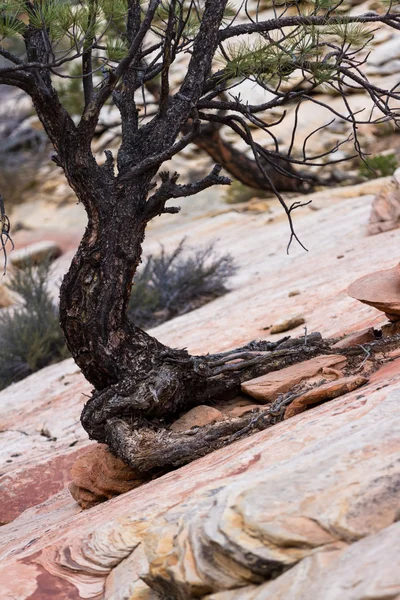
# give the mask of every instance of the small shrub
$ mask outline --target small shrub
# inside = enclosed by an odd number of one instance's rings
[[[367,157],[366,162],[362,162],[359,168],[359,172],[360,176],[370,179],[392,175],[398,166],[396,155],[392,153],[385,155],[377,155],[373,157]]]
[[[231,184],[226,190],[224,197],[224,201],[228,204],[234,204],[239,203],[246,202],[250,200],[255,197],[260,198],[266,197],[266,193],[262,190],[256,189],[249,187],[238,181],[234,180]]]
[[[10,280],[9,287],[20,295],[23,301],[20,306],[10,311],[6,311],[0,314],[0,390],[9,385],[50,364],[58,362],[69,356],[59,323],[58,311],[53,303],[47,288],[49,273],[49,263],[43,263],[38,266],[27,264],[13,273]]]
[[[183,239],[174,252],[167,254],[162,246],[160,256],[149,255],[143,267],[135,276],[129,307],[129,316],[138,326],[146,328],[157,325],[175,316],[186,313],[227,292],[225,285],[227,279],[235,273],[236,269],[232,257],[228,255],[216,256],[213,244],[195,251],[189,255],[183,256],[184,246]]]

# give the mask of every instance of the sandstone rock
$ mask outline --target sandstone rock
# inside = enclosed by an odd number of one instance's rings
[[[376,340],[374,332],[374,328],[370,327],[357,332],[347,335],[332,346],[332,348],[347,348],[358,345],[370,343]]]
[[[213,407],[219,410],[224,415],[230,418],[238,417],[252,410],[261,408],[260,405],[254,403],[254,399],[241,395],[229,400],[219,402]]]
[[[270,333],[273,334],[284,332],[295,328],[305,323],[304,317],[300,316],[291,316],[280,320],[271,327]]]
[[[300,290],[296,289],[295,290],[292,290],[288,293],[288,297],[293,297],[301,294]]]
[[[243,406],[239,406],[229,411],[228,416],[232,418],[240,417],[248,412],[252,411],[253,410],[260,410],[261,408],[262,407],[258,404],[253,404],[255,403]]]
[[[172,596],[178,584],[183,595],[195,585],[200,594],[219,592],[219,581],[231,579],[229,595],[242,586],[263,585],[268,568],[254,553],[268,553],[273,525],[286,531],[271,544],[271,554],[280,556],[276,568],[289,567],[268,585],[273,585],[287,575],[306,573],[302,586],[297,588],[298,574],[288,600],[327,600],[331,588],[334,600],[380,599],[398,593],[391,575],[400,572],[398,551],[393,543],[377,546],[376,562],[371,565],[354,553],[346,561],[352,575],[337,592],[341,577],[337,573],[325,582],[320,566],[328,565],[327,555],[333,546],[355,548],[361,542],[373,541],[378,530],[386,531],[394,517],[390,502],[398,504],[395,475],[394,431],[398,430],[400,363],[394,360],[372,376],[368,385],[239,442],[83,513],[67,491],[57,491],[49,485],[62,469],[55,458],[89,442],[79,423],[80,411],[90,388],[69,361],[53,366],[0,393],[0,416],[4,456],[1,471],[8,468],[16,498],[20,492],[27,511],[1,528],[0,597],[23,600],[30,598],[58,600],[103,597],[107,600],[146,599]],[[147,252],[157,251],[159,239],[171,248],[187,233],[189,219],[191,233],[205,244],[223,233],[224,251],[231,251],[241,268],[236,277],[233,291],[196,311],[179,317],[152,331],[162,342],[177,347],[187,346],[192,353],[216,352],[239,346],[260,335],[260,320],[270,314],[272,321],[293,311],[293,301],[286,293],[301,283],[301,300],[309,331],[322,331],[324,338],[363,328],[372,323],[376,311],[343,295],[344,287],[370,269],[372,256],[377,269],[389,268],[393,261],[393,232],[365,238],[370,205],[383,180],[372,180],[361,185],[314,193],[320,212],[299,212],[296,224],[311,252],[285,255],[287,222],[272,203],[274,222],[268,228],[268,245],[275,249],[272,257],[260,251],[266,244],[266,218],[229,212],[207,219],[192,219],[192,205],[211,207],[209,191],[185,204],[180,218],[169,215],[150,223],[146,243]],[[246,547],[248,531],[244,531],[245,542],[241,545],[241,506],[251,512],[251,498],[242,502],[238,490],[232,490],[232,503],[228,509],[219,495],[238,480],[245,491],[262,476],[264,483],[257,496],[267,489],[266,502],[255,516],[270,526],[265,539],[256,524],[254,528],[259,545],[248,560]],[[197,555],[215,556],[217,564],[211,573],[216,583],[209,583],[207,564],[190,558],[195,545]],[[27,502],[29,480],[31,468],[43,495]],[[310,548],[310,538],[315,541],[318,533],[332,536],[335,541]],[[43,472],[33,470],[51,456],[44,485],[39,485]],[[215,501],[221,518],[214,511],[206,524],[208,502]],[[336,260],[336,255],[354,248],[350,261]],[[39,435],[44,424],[56,442]],[[221,520],[221,531],[215,546],[212,539]],[[311,554],[289,564],[295,553]],[[307,569],[308,560],[315,561],[316,569]],[[305,532],[310,521],[314,536]],[[356,587],[366,582],[365,594]],[[54,213],[63,224],[61,210]],[[375,588],[369,585],[373,576],[377,582]],[[228,546],[231,529],[235,540]],[[32,223],[33,212],[26,219]]]
[[[96,444],[81,456],[78,459],[72,466],[71,471],[72,483],[69,488],[73,497],[82,508],[89,508],[100,502],[126,492],[144,483],[144,479],[140,477],[127,465],[121,460],[112,455],[105,444]]]
[[[372,205],[368,228],[368,234],[373,235],[398,228],[400,225],[400,169],[397,169],[389,182],[384,185],[382,189],[375,198]]]
[[[148,484],[83,513],[72,512],[72,499],[59,495],[21,515],[18,520],[2,527],[0,586],[3,595],[26,600],[33,597],[60,600],[68,598],[103,598],[109,600],[159,600],[163,597],[202,597],[224,591],[235,599],[235,593],[259,590],[263,599],[266,585],[272,585],[277,598],[299,600],[386,598],[397,591],[396,574],[400,572],[397,531],[386,536],[397,516],[399,499],[396,484],[398,451],[400,364],[399,359],[376,371],[361,395],[356,391],[214,453]],[[330,565],[341,565],[339,570],[329,571]],[[325,572],[330,586],[324,585]]]
[[[397,600],[400,596],[400,573],[398,569],[393,569],[393,563],[397,565],[400,552],[400,523],[396,523],[349,546],[339,543],[328,546],[325,550],[308,557],[274,581],[257,586],[251,586],[207,596],[207,600],[364,600],[368,599],[383,600],[390,598]]]
[[[349,286],[347,292],[350,296],[385,313],[390,321],[395,321],[400,319],[400,278],[397,266],[395,268],[374,272],[364,276],[358,279]]]
[[[5,389],[0,392],[0,461],[1,483],[0,522],[10,522],[28,508],[45,501],[51,496],[61,491],[71,481],[70,468],[80,455],[91,443],[79,420],[79,415],[92,386],[85,380],[71,358],[60,363],[52,365]],[[40,433],[47,430],[47,438]]]
[[[200,427],[223,419],[224,417],[221,411],[209,406],[204,405],[200,405],[195,407],[183,415],[173,423],[170,425],[170,429],[175,432],[179,432],[188,430],[194,427]]]
[[[400,53],[399,36],[394,34],[394,37],[388,41],[382,44],[376,48],[372,51],[368,61],[372,65],[381,65],[398,58],[400,58]]]
[[[307,406],[317,404],[341,396],[350,392],[359,387],[368,383],[368,378],[361,376],[349,376],[351,377],[340,378],[335,381],[327,383],[309,390],[297,398],[287,407],[284,415],[284,419],[287,419],[307,410]]]
[[[10,263],[16,267],[20,267],[27,262],[37,264],[45,260],[53,260],[61,255],[61,248],[55,242],[49,241],[41,241],[13,251],[10,255]]]
[[[278,371],[272,372],[244,383],[241,387],[243,391],[261,402],[266,403],[271,402],[276,399],[279,395],[287,392],[296,385],[305,380],[318,374],[324,367],[328,367],[344,363],[346,359],[340,355],[331,355],[329,356],[319,356],[304,362],[287,367]]]
[[[248,396],[244,395],[238,395],[233,398],[228,400],[224,400],[216,403],[214,407],[218,410],[225,414],[227,414],[232,410],[238,407],[243,407],[249,405],[254,405],[254,400]],[[257,355],[256,351],[254,354]]]

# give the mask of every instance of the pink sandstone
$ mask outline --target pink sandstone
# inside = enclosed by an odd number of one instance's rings
[[[241,387],[243,391],[259,401],[265,403],[271,402],[276,399],[279,395],[287,392],[296,385],[304,380],[316,375],[325,368],[337,365],[344,364],[346,359],[340,355],[330,355],[326,356],[318,356],[307,361],[290,366],[280,370],[272,372],[249,381],[243,383]]]
[[[400,278],[398,268],[395,267],[391,269],[370,273],[358,279],[349,286],[348,291],[348,295],[385,313],[392,322],[400,319]]]

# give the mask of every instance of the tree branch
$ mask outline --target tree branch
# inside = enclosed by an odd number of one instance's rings
[[[90,32],[95,25],[97,2],[96,0],[89,0],[89,10],[84,45],[84,50],[82,54],[82,73],[83,77],[82,79],[84,94],[84,104],[85,110],[92,100],[94,92],[93,83],[92,47],[93,42],[93,38]]]
[[[230,185],[231,181],[228,177],[220,176],[221,166],[216,164],[208,175],[198,182],[181,185],[176,184],[180,174],[175,172],[172,176],[167,172],[159,173],[162,181],[161,185],[154,195],[149,198],[146,204],[144,219],[149,220],[154,217],[166,213],[175,213],[179,212],[180,208],[176,207],[165,208],[166,201],[172,198],[188,197],[215,185]]]
[[[304,16],[300,15],[271,19],[267,21],[254,22],[228,27],[219,31],[219,43],[233,37],[255,33],[264,33],[269,31],[280,30],[286,27],[311,26],[325,26],[341,24],[345,25],[353,23],[385,23],[395,28],[400,27],[400,15],[389,13],[382,15],[371,11],[357,16],[341,16],[337,17],[321,16]]]
[[[161,1],[162,0],[150,0],[148,9],[139,29],[132,42],[126,57],[122,59],[117,68],[114,70],[109,71],[107,79],[102,86],[92,101],[85,110],[78,128],[81,138],[87,140],[91,141],[97,124],[99,115],[102,108],[117,84],[129,68],[135,67],[140,59],[139,51],[145,36],[149,30],[155,13]]]

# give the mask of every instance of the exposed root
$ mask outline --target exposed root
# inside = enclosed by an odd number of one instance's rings
[[[173,432],[166,429],[144,426],[137,428],[120,419],[113,419],[107,423],[106,428],[107,433],[106,442],[114,452],[136,471],[144,473],[150,473],[156,469],[177,468],[248,435],[250,431],[260,431],[270,426],[273,422],[269,415],[269,409],[265,409],[255,416],[252,412],[239,418],[229,419],[201,427],[196,427],[184,432]]]
[[[172,469],[190,462],[247,435],[253,431],[265,429],[282,419],[286,407],[299,395],[295,389],[269,406],[237,418],[233,418],[178,433],[169,430],[169,425],[177,419],[179,415],[200,404],[209,404],[229,394],[233,396],[240,392],[240,383],[253,378],[323,354],[339,353],[348,357],[349,367],[353,373],[363,368],[367,358],[373,369],[379,362],[379,358],[374,361],[375,354],[381,356],[383,351],[398,348],[400,339],[380,340],[367,345],[343,349],[331,349],[331,341],[324,341],[318,332],[295,340],[284,338],[277,342],[253,342],[242,348],[223,353],[201,357],[193,357],[184,352],[175,351],[169,356],[164,353],[160,358],[159,364],[149,372],[146,378],[139,381],[128,379],[99,392],[95,392],[84,408],[82,415],[82,424],[92,439],[108,444],[114,454],[119,457],[139,473],[150,474],[155,471]]]

